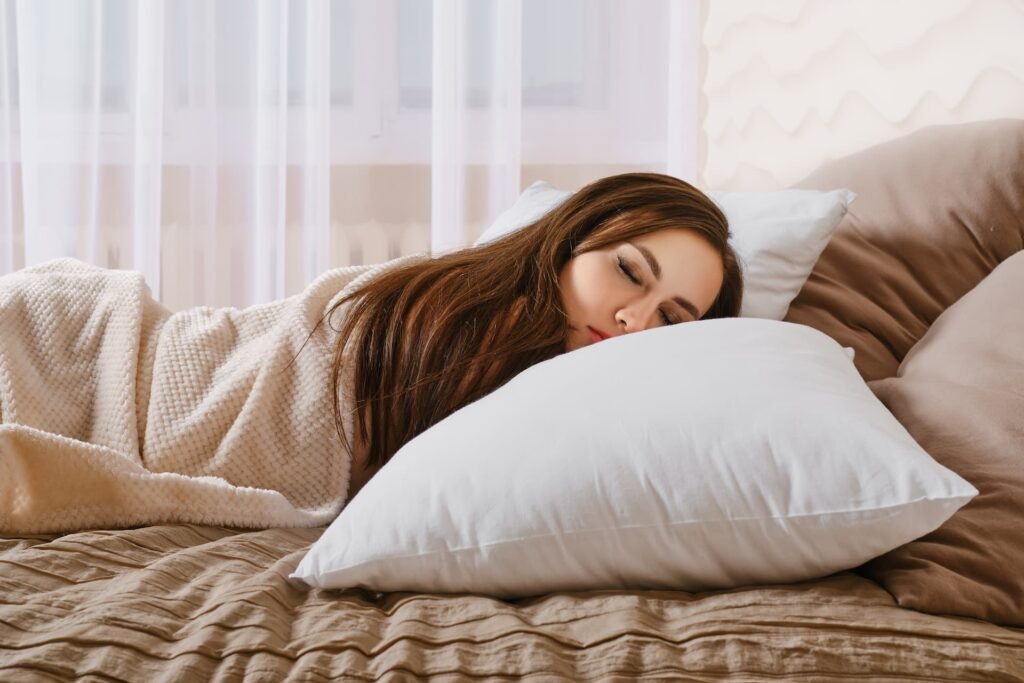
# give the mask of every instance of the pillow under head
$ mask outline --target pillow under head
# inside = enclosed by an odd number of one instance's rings
[[[792,300],[797,294],[855,195],[846,189],[824,191],[802,190],[784,190],[769,192],[709,192],[708,196],[726,214],[731,235],[730,242],[736,253],[744,277],[744,291],[740,316],[778,320],[783,319]],[[535,222],[569,198],[572,192],[555,188],[541,180],[525,189],[513,206],[502,213],[475,242],[474,246],[489,242]]]

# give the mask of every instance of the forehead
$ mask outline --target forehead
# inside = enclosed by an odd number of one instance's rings
[[[708,260],[720,263],[721,258],[717,251],[705,237],[695,230],[684,228],[677,229],[664,229],[623,240],[622,245],[631,243],[638,248],[646,247],[657,259],[664,269],[668,270],[676,261]]]

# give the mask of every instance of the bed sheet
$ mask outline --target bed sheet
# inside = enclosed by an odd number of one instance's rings
[[[324,529],[241,531],[217,527],[170,525],[115,531],[94,531],[55,536],[26,536],[0,540],[0,680],[47,680],[91,676],[104,680],[304,680],[505,677],[578,680],[597,677],[748,678],[780,677],[804,680],[1024,681],[1024,632],[970,619],[933,616],[902,608],[877,584],[849,572],[801,584],[702,593],[625,591],[565,592],[505,602],[480,596],[311,590],[287,576]]]

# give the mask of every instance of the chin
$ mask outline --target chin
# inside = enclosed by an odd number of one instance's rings
[[[569,352],[583,348],[593,343],[590,337],[590,334],[585,325],[578,327],[574,325],[569,325],[566,334],[566,340],[564,346],[564,351]]]
[[[590,342],[586,341],[578,341],[568,340],[566,344],[566,352],[577,350],[584,348],[590,345]]]

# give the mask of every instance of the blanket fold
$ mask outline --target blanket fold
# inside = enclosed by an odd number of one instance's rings
[[[334,302],[384,269],[423,255],[417,254],[374,265],[337,268],[322,275],[297,296],[244,309],[200,307],[173,313],[154,300],[140,273],[97,268],[72,259],[60,259],[0,277],[0,533],[46,533],[176,522],[245,527],[326,525],[341,510],[347,494],[351,459],[336,432],[331,391],[331,365],[342,308],[325,324],[317,325]]]

